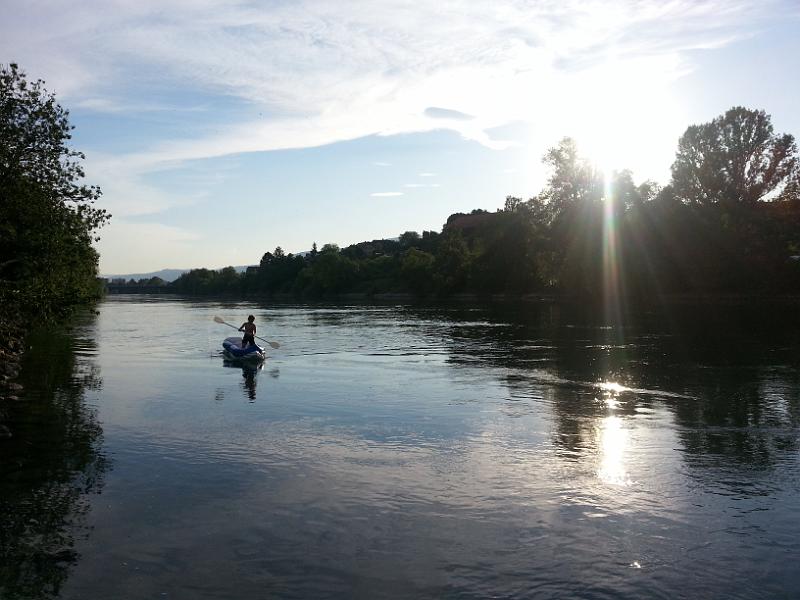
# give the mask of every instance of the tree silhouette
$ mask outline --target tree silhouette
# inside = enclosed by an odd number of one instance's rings
[[[680,139],[676,159],[672,167],[672,185],[675,195],[684,202],[706,204],[722,203],[727,204],[743,203],[750,204],[786,193],[796,194],[798,174],[797,146],[792,135],[774,133],[770,117],[762,110],[752,110],[741,107],[735,107],[708,123],[690,126]]]

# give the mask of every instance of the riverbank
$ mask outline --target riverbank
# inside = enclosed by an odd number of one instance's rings
[[[521,301],[525,302],[595,304],[602,302],[602,296],[598,295],[592,297],[551,292],[526,293],[522,294],[504,293],[489,294],[469,293],[458,293],[441,296],[437,295],[422,295],[406,292],[388,292],[384,293],[352,292],[334,294],[310,295],[290,293],[230,293],[184,294],[173,291],[167,286],[157,288],[147,289],[131,287],[124,291],[122,287],[113,291],[109,290],[109,295],[143,295],[172,296],[190,298],[216,298],[277,301],[282,303],[305,302],[338,302],[342,301],[367,302],[437,303],[448,302],[462,303],[467,302],[508,302]],[[745,305],[750,303],[791,305],[800,303],[800,294],[728,293],[674,293],[643,299],[628,301],[628,305],[644,308],[660,305],[680,305],[687,304],[710,305]]]
[[[18,393],[21,391],[22,387],[16,380],[19,374],[22,355],[24,351],[24,330],[20,325],[5,319],[0,328],[0,439],[11,437],[12,433],[6,424],[6,415],[9,403],[19,401]]]

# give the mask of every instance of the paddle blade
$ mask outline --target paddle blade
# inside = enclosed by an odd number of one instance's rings
[[[278,349],[280,348],[280,344],[276,342],[268,342],[269,345],[274,349]]]
[[[213,320],[217,323],[224,324],[225,324],[225,321],[221,318],[218,316],[214,316]]]

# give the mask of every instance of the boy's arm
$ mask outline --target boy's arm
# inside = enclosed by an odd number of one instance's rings
[[[245,324],[242,324],[238,330],[239,331],[241,332],[244,331]]]

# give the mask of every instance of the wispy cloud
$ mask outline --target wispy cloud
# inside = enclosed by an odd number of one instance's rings
[[[743,0],[554,0],[477,3],[467,0],[372,4],[368,11],[358,0],[331,3],[314,0],[261,4],[237,0],[92,0],[69,4],[9,0],[0,27],[0,55],[22,63],[32,75],[45,77],[67,104],[101,112],[171,110],[176,121],[208,98],[238,102],[242,109],[229,115],[225,127],[190,127],[162,132],[145,151],[114,156],[102,162],[112,186],[126,186],[152,211],[175,202],[144,182],[143,175],[194,160],[249,152],[313,147],[367,136],[426,131],[446,127],[487,146],[499,148],[509,145],[486,132],[511,121],[535,122],[542,141],[571,132],[565,114],[585,115],[586,122],[598,119],[598,109],[591,106],[600,91],[625,114],[626,107],[648,105],[671,82],[691,69],[688,50],[716,47],[751,34],[765,18],[787,8],[777,0],[756,3]],[[181,97],[153,102],[150,97]],[[129,98],[123,106],[116,98]]]
[[[401,196],[405,194],[402,192],[375,192],[370,194],[371,197],[390,197]]]
[[[110,97],[89,97],[75,102],[73,107],[101,113],[122,114],[132,114],[156,112],[179,112],[184,113],[208,111],[208,108],[201,106],[191,106],[172,104],[148,102],[135,102],[123,101]]]

